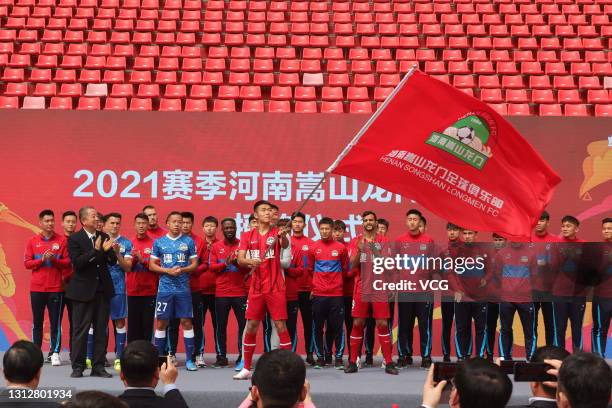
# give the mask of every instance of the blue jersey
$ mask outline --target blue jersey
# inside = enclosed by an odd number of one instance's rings
[[[115,294],[126,294],[126,278],[125,273],[119,263],[112,265],[107,265],[110,273],[114,288]],[[131,259],[132,255],[132,250],[133,246],[131,242],[126,238],[120,235],[116,240],[120,247],[120,254],[125,258]]]
[[[172,238],[167,235],[159,238],[154,242],[151,255],[151,259],[159,259],[161,267],[165,268],[182,267],[186,267],[190,264],[192,259],[197,257],[197,251],[193,239],[185,235],[181,235],[176,238]],[[183,273],[178,276],[173,276],[166,274],[162,274],[159,280],[158,293],[179,293],[190,292],[189,273]]]

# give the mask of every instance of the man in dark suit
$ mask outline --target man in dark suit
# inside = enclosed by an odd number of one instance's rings
[[[515,406],[514,408],[528,407],[529,408],[557,408],[556,394],[556,390],[542,382],[530,382],[530,386],[533,396],[529,400],[529,405]],[[557,360],[562,361],[571,354],[568,351],[561,347],[549,346],[544,346],[536,349],[531,361],[535,363],[544,363],[544,360]]]
[[[125,392],[118,397],[124,401],[132,408],[162,408],[166,407],[177,408],[187,408],[188,406],[175,384],[179,372],[168,356],[165,363],[159,368],[159,355],[156,347],[150,342],[143,340],[137,340],[128,344],[121,357],[121,379],[126,387]],[[163,397],[156,394],[155,389],[160,378],[164,384]]]
[[[68,241],[68,249],[73,269],[73,274],[66,290],[66,297],[72,301],[73,307],[73,334],[71,358],[73,371],[70,377],[77,378],[82,377],[85,366],[87,339],[89,328],[93,324],[94,334],[94,347],[91,376],[107,378],[113,377],[104,368],[108,338],[107,330],[110,308],[110,300],[114,294],[113,284],[107,266],[117,264],[116,252],[120,247],[106,234],[96,230],[96,210],[92,207],[85,206],[79,210],[79,216],[82,227],[80,231],[71,235]]]
[[[18,398],[22,393],[26,393],[37,388],[40,380],[43,364],[43,355],[41,349],[32,342],[24,340],[19,340],[12,345],[6,352],[3,357],[3,371],[6,382],[6,389],[0,390],[0,407],[43,408],[59,407],[58,402],[48,401],[44,401],[28,400],[24,398]]]

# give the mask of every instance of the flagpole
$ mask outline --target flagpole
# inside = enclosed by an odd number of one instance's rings
[[[417,65],[414,65],[406,74],[385,100],[383,103],[369,119],[351,141],[338,156],[336,159],[325,172],[326,174],[332,172],[340,162],[356,144],[363,135],[401,89],[416,70]]]

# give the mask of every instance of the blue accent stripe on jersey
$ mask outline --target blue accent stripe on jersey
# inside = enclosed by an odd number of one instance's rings
[[[314,272],[342,272],[342,263],[338,260],[316,260],[314,267]]]
[[[503,265],[502,272],[502,276],[505,278],[529,278],[530,274],[530,270],[528,266],[524,265],[510,265],[506,264],[508,265]]]

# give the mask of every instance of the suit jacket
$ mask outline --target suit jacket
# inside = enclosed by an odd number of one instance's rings
[[[178,389],[174,389],[167,392],[163,397],[156,394],[155,391],[148,389],[129,389],[119,396],[119,398],[128,404],[130,408],[188,408],[188,406]]]
[[[2,389],[0,392],[0,408],[53,408],[60,407],[59,403],[51,401],[40,401],[24,399],[18,399],[10,398],[9,389]]]
[[[112,281],[107,265],[113,265],[117,263],[117,258],[115,252],[111,249],[106,253],[102,250],[95,250],[85,230],[81,230],[71,235],[68,240],[68,250],[73,268],[73,274],[69,283],[66,289],[66,297],[69,299],[83,302],[87,302],[92,300],[96,294],[98,286],[98,278],[101,282],[104,296],[109,300],[114,294],[114,289]],[[108,235],[102,232],[96,232],[96,236],[102,236],[102,243],[110,239]]]
[[[509,406],[506,408],[556,408],[557,406],[556,402],[554,401],[541,401],[537,400],[530,403],[530,404],[518,406]]]

